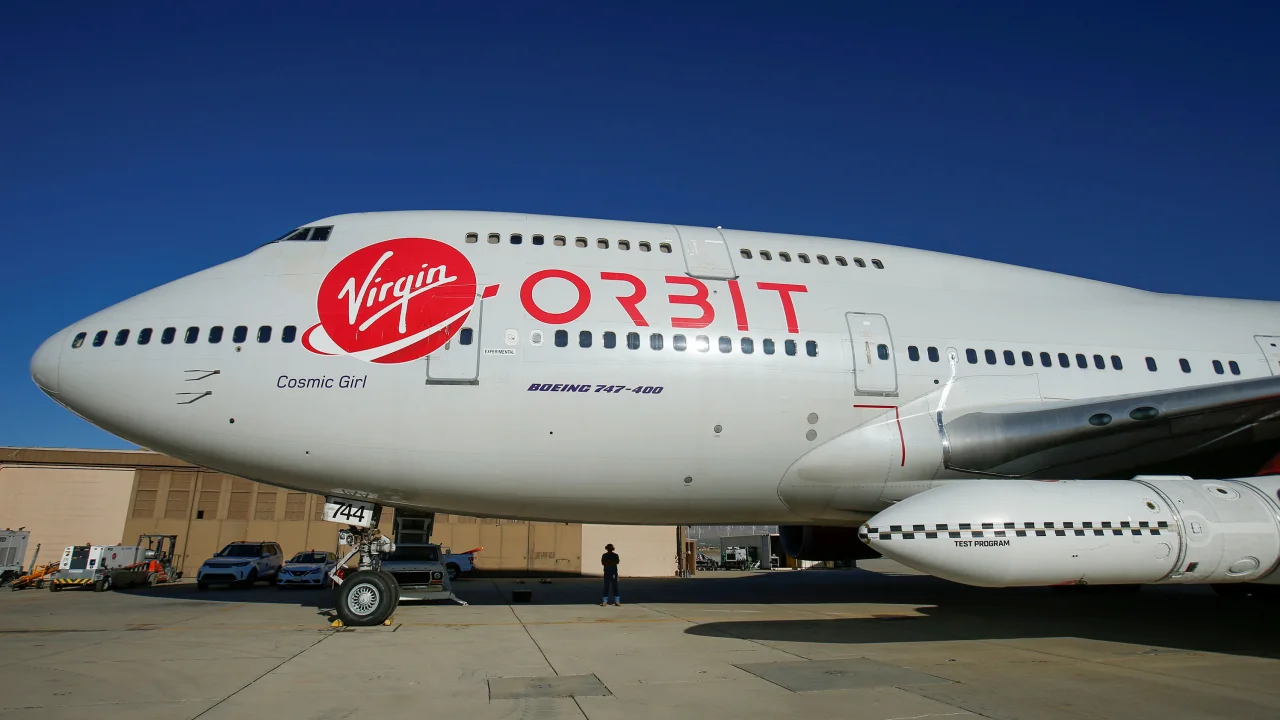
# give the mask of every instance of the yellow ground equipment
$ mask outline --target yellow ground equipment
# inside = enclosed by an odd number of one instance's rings
[[[18,577],[11,585],[12,590],[19,590],[29,588],[34,588],[38,589],[43,588],[46,582],[58,569],[59,562],[55,561],[47,564],[35,567],[30,573]]]

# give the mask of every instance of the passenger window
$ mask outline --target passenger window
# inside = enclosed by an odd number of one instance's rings
[[[1070,363],[1069,356],[1065,353],[1059,353],[1058,358],[1060,367],[1065,368],[1070,368]]]
[[[640,241],[638,244],[639,251],[644,252],[651,252],[651,246],[648,241]]]
[[[672,253],[672,246],[668,243],[660,243],[660,251],[663,253]]]
[[[162,344],[172,344],[176,335],[176,328],[172,327],[167,327],[162,332],[161,340]]]
[[[1110,359],[1111,359],[1111,363],[1114,370],[1123,370],[1123,364],[1120,357],[1117,355],[1112,355]]]
[[[1081,369],[1087,369],[1088,365],[1087,357],[1084,354],[1078,353],[1076,355],[1076,362],[1077,366]]]
[[[861,258],[855,257],[854,260],[855,265],[860,268],[865,268],[867,263]]]
[[[640,346],[640,337],[638,333],[634,332],[627,333],[627,348],[633,350],[637,350]]]
[[[1153,372],[1157,371],[1157,364],[1153,357],[1146,357],[1145,359],[1147,367],[1149,371]]]
[[[908,352],[909,360],[914,362],[920,360],[920,354],[918,348],[915,346],[908,346]]]
[[[843,267],[848,265],[846,259],[841,256],[836,256],[835,259],[838,265]]]
[[[555,331],[554,338],[554,343],[556,347],[567,347],[568,341],[567,330],[560,329]]]
[[[1028,351],[1022,351],[1021,355],[1022,355],[1023,364],[1026,366],[1034,366],[1034,358],[1032,353]]]
[[[244,343],[247,338],[247,326],[236,326],[233,331],[232,339],[234,343],[239,344]]]
[[[966,350],[966,358],[969,364],[977,364],[978,362],[976,351],[975,349],[970,348]]]
[[[332,226],[326,226],[324,227],[316,227],[311,234],[309,240],[312,242],[320,242],[327,241],[332,229]]]
[[[94,339],[92,343],[93,347],[100,347],[104,345],[108,334],[108,331],[103,330],[96,333]]]
[[[752,254],[750,250],[745,248],[740,250],[740,256],[744,259],[752,259]]]
[[[597,238],[597,247],[600,249],[608,249],[609,245],[609,241],[604,238]]]
[[[784,350],[786,355],[791,356],[795,356],[797,352],[796,341],[788,339],[784,343]]]
[[[802,253],[798,253],[797,258],[803,263],[810,263],[809,255]]]
[[[687,349],[687,341],[686,336],[679,334],[673,336],[672,342],[674,350],[682,352]]]
[[[789,252],[779,252],[778,255],[779,259],[784,262],[791,262],[791,258]]]
[[[710,344],[709,337],[700,335],[695,337],[695,346],[698,352],[709,352]]]
[[[718,341],[718,345],[720,353],[730,353],[732,349],[732,342],[730,338],[725,336],[721,336]]]
[[[151,340],[153,333],[152,328],[144,328],[139,333],[137,341],[139,345],[147,345]]]
[[[490,233],[488,236],[488,244],[500,244],[500,234],[496,233]]]
[[[222,338],[224,330],[222,326],[214,326],[209,329],[208,340],[209,344],[219,344]]]
[[[774,354],[775,350],[775,345],[772,339],[767,338],[762,341],[762,348],[765,355],[770,355]]]
[[[1191,373],[1191,368],[1190,363],[1184,358],[1179,360],[1180,367],[1184,373]]]
[[[81,348],[87,336],[87,332],[79,332],[73,340],[72,347],[74,349]]]
[[[1040,360],[1042,366],[1047,368],[1052,366],[1052,359],[1051,355],[1047,352],[1040,352]]]
[[[583,330],[579,334],[579,346],[582,348],[589,348],[592,344],[592,332]]]
[[[818,349],[817,342],[811,340],[806,342],[806,352],[809,357],[818,357]],[[936,354],[936,348],[930,348],[931,352],[931,356]]]
[[[192,326],[187,329],[184,336],[184,343],[189,344],[194,344],[198,339],[199,331],[199,327]]]
[[[927,348],[928,357],[931,362],[939,362],[940,358],[939,353],[936,347],[931,347]],[[816,343],[815,348],[816,350]]]
[[[286,343],[293,343],[296,337],[296,326],[289,325],[284,327],[281,334],[281,342]]]
[[[1228,365],[1232,374],[1235,375],[1240,375],[1241,373],[1239,366],[1236,361],[1229,361]]]
[[[510,244],[515,245],[522,244],[522,234],[514,233],[509,236],[509,240]]]
[[[986,349],[984,352],[984,356],[987,364],[992,365],[996,364],[997,361],[996,354],[993,349]]]
[[[535,234],[531,236],[531,243],[536,246],[541,246],[545,244],[545,239],[543,235],[539,234]]]
[[[607,349],[612,349],[616,347],[616,333],[612,331],[608,331],[603,334],[603,346]]]
[[[115,337],[114,344],[117,346],[122,346],[126,344],[130,333],[130,329],[123,329],[118,331]]]
[[[588,244],[587,238],[579,236],[575,238],[575,246],[581,248],[587,248]]]
[[[1003,353],[1003,357],[1005,364],[1011,366],[1016,363],[1014,352],[1010,350],[1004,350]]]
[[[1106,364],[1103,356],[1099,354],[1093,355],[1094,363],[1096,369],[1102,370],[1106,369]]]
[[[1225,374],[1225,370],[1223,365],[1220,361],[1216,359],[1212,361],[1212,366],[1216,374],[1220,375]]]
[[[740,341],[741,352],[744,354],[752,354],[754,351],[754,343],[752,339],[744,336]]]
[[[565,236],[556,235],[553,239],[553,244],[556,246],[566,246],[566,240]]]
[[[471,345],[473,341],[473,330],[470,328],[462,328],[459,334],[459,344],[464,346]]]
[[[626,251],[630,249],[630,242],[625,239],[620,239],[618,242],[618,249]]]
[[[663,335],[659,333],[652,333],[650,337],[650,346],[652,350],[658,351],[663,349],[664,342],[663,339]]]
[[[272,333],[272,326],[260,326],[257,333],[257,343],[266,343],[270,341]]]
[[[761,259],[768,261],[773,260],[770,252],[766,250],[760,250],[759,253]]]
[[[465,242],[469,244],[473,244],[478,242],[478,234],[473,232],[474,233],[467,233],[465,237]]]

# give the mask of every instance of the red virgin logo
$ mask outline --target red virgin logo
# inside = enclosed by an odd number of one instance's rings
[[[329,355],[342,354],[377,363],[402,363],[422,358],[444,345],[465,322],[477,298],[476,276],[470,263],[462,253],[448,244],[425,238],[398,238],[377,243],[353,252],[337,263],[322,280],[317,297],[318,324],[304,332],[301,343],[312,352]]]

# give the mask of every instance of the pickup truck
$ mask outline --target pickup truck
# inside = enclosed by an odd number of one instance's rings
[[[393,551],[382,559],[381,569],[393,575],[398,583],[401,599],[453,599],[451,579],[443,563],[440,546],[432,544],[413,544],[397,543]]]
[[[450,580],[456,580],[460,575],[474,571],[474,554],[484,549],[480,547],[461,553],[452,553],[451,549],[447,548],[442,550],[443,557],[443,561],[448,572]]]

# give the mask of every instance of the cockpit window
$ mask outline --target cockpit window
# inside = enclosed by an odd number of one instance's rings
[[[75,337],[72,344],[73,349],[77,349],[81,347],[86,339],[87,333],[85,332],[79,332]]]
[[[318,227],[304,227],[288,232],[267,244],[285,241],[303,241],[320,242],[327,241],[332,231],[332,226],[322,226]]]

